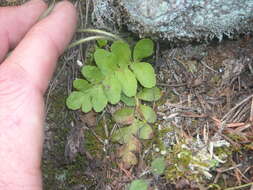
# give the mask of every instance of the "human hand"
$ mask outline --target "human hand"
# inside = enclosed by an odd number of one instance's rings
[[[75,9],[71,3],[64,1],[57,4],[49,16],[37,22],[39,16],[45,11],[46,7],[45,3],[41,0],[33,0],[20,7],[12,7],[0,8],[0,63],[0,102],[0,190],[14,190],[18,189],[33,190],[42,189],[41,171],[40,169],[43,141],[43,130],[44,110],[43,95],[54,70],[55,64],[59,56],[64,50],[71,39],[75,29],[77,17]],[[3,60],[10,49],[14,49],[10,56]]]

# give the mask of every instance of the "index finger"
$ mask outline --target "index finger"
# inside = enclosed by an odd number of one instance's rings
[[[30,29],[33,24],[35,24],[38,18],[46,8],[46,4],[41,0],[33,0],[28,2],[21,6],[15,7],[0,7],[0,60],[1,62],[9,50],[9,48],[14,48],[19,41],[23,38],[26,32]]]
[[[65,48],[70,41],[72,37],[75,30],[77,19],[76,11],[73,5],[70,2],[64,1],[57,4],[52,12],[49,16],[42,20],[33,27],[27,34],[21,42],[15,49],[10,57],[9,56],[3,64],[8,67],[8,64],[16,65],[17,67],[21,67],[20,71],[24,71],[41,91],[43,92],[46,90],[49,81],[52,76],[55,66],[55,64],[60,54],[62,54]]]

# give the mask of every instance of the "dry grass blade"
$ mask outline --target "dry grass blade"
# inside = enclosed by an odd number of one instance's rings
[[[253,95],[250,95],[235,106],[226,114],[225,114],[221,120],[223,122],[237,122],[233,120],[235,120],[235,118],[240,119],[240,117],[235,117],[235,115],[237,115],[241,116],[240,112],[241,113],[244,113],[248,111],[250,111],[251,108],[246,110],[244,108],[246,107],[247,103],[253,96]],[[232,120],[234,121],[231,121]]]
[[[55,6],[55,0],[52,1],[52,2],[44,13],[40,16],[38,20],[41,20],[46,17],[51,13]]]
[[[253,182],[246,184],[234,187],[232,187],[224,189],[225,190],[236,190],[240,189],[251,186],[253,185]]]
[[[77,31],[77,32],[92,33],[93,33],[106,36],[116,40],[125,41],[122,39],[118,36],[109,32],[103,31],[104,30],[94,29],[80,29],[78,30]]]
[[[111,38],[103,36],[92,36],[90,37],[84,38],[72,43],[72,44],[69,45],[67,49],[70,49],[81,44],[91,41],[101,39],[113,40]]]
[[[249,121],[252,122],[253,122],[253,99],[252,97],[251,103],[250,116],[250,117]]]

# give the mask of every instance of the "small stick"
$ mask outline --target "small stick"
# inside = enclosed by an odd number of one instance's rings
[[[251,103],[250,115],[250,119],[249,119],[252,123],[253,121],[253,97]]]
[[[188,85],[186,84],[188,83],[175,84],[171,84],[161,83],[157,83],[158,86],[169,87],[180,87]]]
[[[216,73],[220,73],[219,72],[215,70],[202,61],[200,61],[201,64],[210,70]]]
[[[246,102],[253,97],[253,94],[249,96],[243,100],[235,106],[226,114],[225,115],[224,117],[223,115],[222,121],[226,121],[226,119],[231,113],[232,115],[233,110],[234,111],[240,106],[244,103]]]
[[[247,187],[253,185],[253,182],[246,184],[234,187],[232,187],[224,189],[225,190],[234,190],[241,189],[245,187]]]

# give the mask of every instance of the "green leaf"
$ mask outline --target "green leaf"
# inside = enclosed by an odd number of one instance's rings
[[[138,162],[138,160],[134,153],[130,152],[125,153],[122,157],[122,161],[126,167],[129,167],[137,164]]]
[[[127,144],[126,142],[123,146],[122,145],[118,151],[118,156],[121,157],[128,152],[139,153],[142,149],[141,150],[142,146],[142,145],[139,139],[134,136],[132,136],[129,140]]]
[[[99,86],[94,87],[91,92],[91,99],[92,105],[94,109],[96,112],[100,112],[106,107],[107,103],[107,99],[105,95],[103,90],[102,85],[97,85]]]
[[[140,61],[144,58],[148,57],[152,55],[154,51],[154,44],[152,40],[148,39],[143,39],[139,41],[138,41],[134,48],[133,56],[134,60],[134,62]]]
[[[129,97],[122,93],[121,96],[121,101],[123,102],[128,106],[135,106],[136,102],[134,97]]]
[[[81,108],[82,103],[83,99],[83,97],[85,94],[83,92],[73,91],[68,97],[66,101],[66,104],[69,109],[76,110],[80,108]]]
[[[120,128],[117,130],[115,132],[112,137],[112,140],[119,143],[123,144],[128,142],[129,140],[137,131],[134,127],[130,126],[128,127],[124,127]]]
[[[96,64],[103,74],[106,76],[114,73],[114,71],[118,68],[117,65],[117,58],[114,54],[103,49],[97,49],[94,54],[94,57]]]
[[[153,130],[151,126],[145,123],[144,124],[140,129],[139,132],[139,138],[144,139],[144,140],[151,139],[153,136]]]
[[[91,87],[92,85],[86,80],[80,79],[76,79],[75,81],[74,79],[73,86],[74,88],[81,91],[85,91]]]
[[[97,83],[101,82],[104,78],[103,74],[101,72],[98,68],[99,67],[93,66],[91,66],[87,65],[89,66],[84,66],[81,71],[81,72],[86,79],[92,83]]]
[[[135,180],[131,182],[129,190],[147,190],[148,188],[148,182],[146,180],[138,179],[139,180]]]
[[[164,173],[165,168],[166,164],[164,159],[163,157],[160,157],[156,158],[156,159],[152,161],[151,166],[152,173],[156,175],[160,175]]]
[[[98,39],[97,42],[98,46],[101,48],[107,45],[108,41],[105,39]]]
[[[132,124],[134,120],[134,110],[133,108],[129,108],[125,107],[127,108],[122,108],[118,110],[113,114],[113,118],[115,121],[115,122],[126,125],[128,124]]]
[[[90,111],[91,111],[92,107],[91,98],[89,94],[85,94],[85,96],[83,98],[81,109],[82,111],[86,113]]]
[[[117,41],[113,43],[111,47],[111,51],[116,55],[118,60],[118,64],[120,67],[129,65],[130,64],[131,52],[130,48],[128,44],[122,41]]]
[[[141,151],[141,147],[142,145],[140,141],[136,137],[132,136],[128,143],[122,145],[118,151],[118,157],[122,158],[122,160],[125,166],[130,166],[135,165],[139,162],[138,161],[134,153],[139,153]]]
[[[145,88],[140,91],[137,95],[138,98],[145,101],[156,101],[160,99],[162,95],[162,94],[159,88],[158,87],[155,87],[151,88]]]
[[[133,135],[137,135],[137,134],[139,130],[143,125],[143,122],[136,120],[138,121],[136,121],[131,125],[127,127],[124,127],[120,128],[114,132],[113,137],[112,135],[112,140],[115,141],[116,141],[122,144],[127,143],[130,141]]]
[[[156,78],[154,70],[152,66],[148,63],[142,62],[137,62],[139,63],[135,63],[130,66],[141,85],[147,88],[151,88],[155,86],[156,82]]]
[[[121,98],[121,87],[120,83],[116,77],[115,75],[111,75],[111,76],[106,78],[103,82],[104,92],[106,96],[108,101],[112,104],[115,104],[119,102]]]
[[[155,123],[157,118],[155,111],[150,107],[145,105],[140,105],[140,110],[141,114],[147,122],[151,123]]]
[[[78,91],[73,91],[75,92],[72,92],[69,96],[66,101],[66,104],[69,109],[76,110],[80,108],[82,108],[82,111],[86,113],[90,111],[92,109],[91,102],[89,94]]]
[[[126,96],[131,97],[136,95],[137,87],[137,82],[134,74],[127,68],[123,69],[121,69],[116,72],[116,76],[120,82],[122,89]]]

